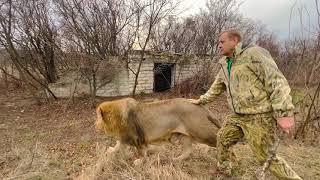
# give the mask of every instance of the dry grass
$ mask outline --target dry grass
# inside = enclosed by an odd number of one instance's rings
[[[57,161],[48,155],[48,153],[42,149],[37,143],[34,147],[27,148],[21,147],[15,147],[10,151],[2,156],[1,163],[4,166],[0,168],[4,179],[8,179],[6,180],[13,179],[40,179],[45,176],[48,179],[62,179],[66,177],[66,173]]]
[[[97,145],[97,150],[96,163],[83,171],[77,179],[147,179],[208,179],[210,166],[214,161],[215,154],[212,150],[208,151],[208,147],[204,145],[199,145],[195,147],[194,155],[188,160],[181,162],[175,162],[171,159],[176,156],[182,151],[179,148],[168,144],[161,146],[160,151],[150,154],[145,163],[140,166],[133,165],[133,149],[128,147],[125,154],[105,154],[106,150],[105,146]],[[205,173],[204,168],[209,171]],[[208,155],[212,153],[212,157]]]
[[[151,154],[143,165],[138,167],[133,165],[134,158],[132,149],[128,149],[125,155],[110,156],[105,154],[105,149],[114,144],[114,140],[96,132],[93,126],[95,118],[94,110],[86,99],[76,99],[75,105],[69,104],[69,100],[61,100],[38,106],[30,99],[22,97],[17,94],[9,94],[8,98],[0,94],[0,179],[124,179],[210,179],[210,173],[216,162],[216,150],[199,144],[195,145],[195,149],[190,158],[180,163],[173,162],[172,158],[178,156],[181,152],[181,147],[168,144],[161,146],[161,151]],[[291,142],[290,145],[282,145],[279,150],[279,154],[284,157],[295,170],[305,179],[320,179],[320,152],[319,145],[311,146],[301,145],[297,142]],[[239,179],[253,179],[258,164],[254,159],[248,146],[240,144],[233,147],[238,159],[233,163],[235,170],[233,175]],[[210,109],[221,118],[229,112],[226,105],[224,95],[212,103]],[[160,95],[151,97],[138,97],[147,101],[151,98],[163,99],[169,97]],[[269,174],[269,180],[273,177]]]
[[[172,157],[176,156],[181,149],[169,145],[165,145],[160,152],[150,155],[145,163],[141,166],[133,166],[132,150],[121,156],[119,155],[112,156],[110,155],[106,155],[105,147],[100,147],[100,151],[97,151],[96,163],[85,169],[77,179],[81,180],[94,179],[210,179],[210,171],[216,162],[215,157],[215,148],[209,148],[203,145],[196,145],[195,150],[190,158],[182,162],[176,162],[172,161]],[[279,155],[286,159],[296,172],[305,179],[320,179],[320,160],[319,158],[320,150],[314,147],[306,147],[295,145],[287,146],[281,145],[279,149]],[[253,155],[249,147],[243,144],[239,144],[233,148],[237,158],[235,162],[233,162],[234,170],[234,177],[245,180],[250,179],[255,179],[255,172],[259,165],[253,157]],[[267,179],[271,180],[276,179],[268,171],[267,175]]]

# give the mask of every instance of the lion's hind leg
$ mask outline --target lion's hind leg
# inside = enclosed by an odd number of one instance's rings
[[[117,140],[119,141],[116,141],[116,145],[113,147],[109,147],[107,150],[107,154],[112,155],[120,154],[121,156],[125,152],[125,148],[127,147],[125,143],[121,142],[121,140]],[[137,147],[137,158],[138,159],[134,160],[134,165],[138,166],[144,163],[147,155],[147,148],[143,146],[140,147]]]
[[[107,153],[110,154],[114,154],[119,152],[122,151],[123,147],[124,149],[124,145],[125,144],[121,143],[122,142],[118,140],[117,142],[116,140],[116,145],[114,147],[110,147],[107,149]]]
[[[191,137],[184,135],[180,135],[180,143],[181,143],[183,147],[183,151],[181,155],[176,158],[173,158],[174,161],[179,161],[184,160],[188,158],[192,152],[192,142],[193,142]]]
[[[156,153],[161,152],[162,149],[160,145],[155,145],[152,144],[148,145],[147,151],[147,155],[155,154]]]
[[[135,148],[137,148],[138,156],[136,160],[134,160],[134,164],[135,166],[139,166],[143,164],[146,160],[147,156],[147,148],[144,144],[143,146],[137,147]]]

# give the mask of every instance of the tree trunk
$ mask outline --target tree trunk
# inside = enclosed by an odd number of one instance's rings
[[[309,107],[307,115],[304,121],[300,126],[294,136],[295,140],[296,139],[300,136],[305,137],[305,130],[306,126],[310,123],[312,118],[311,116],[311,112],[314,107],[316,98],[317,98],[319,93],[320,93],[320,81],[319,83],[313,97],[312,98],[311,105]]]
[[[132,96],[135,96],[136,90],[136,88],[138,84],[138,79],[140,72],[141,68],[144,58],[144,52],[143,50],[139,61],[139,62],[137,70],[135,74],[135,80],[133,89],[132,94]]]
[[[47,62],[45,66],[46,66],[46,70],[47,78],[48,83],[52,83],[56,82],[57,78],[57,72],[55,64],[54,55],[54,51],[52,47],[47,47]]]

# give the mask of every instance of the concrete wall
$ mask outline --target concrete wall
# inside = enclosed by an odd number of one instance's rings
[[[142,64],[138,80],[138,84],[136,90],[136,94],[143,93],[152,93],[154,88],[154,63],[173,63],[174,65],[172,73],[172,82],[171,86],[173,87],[174,85],[194,76],[196,73],[200,71],[203,64],[203,58],[199,58],[195,56],[186,58],[181,56],[152,55],[148,55]],[[112,70],[116,72],[111,82],[102,87],[97,90],[97,96],[103,96],[107,97],[112,96],[121,96],[130,95],[133,89],[135,78],[135,74],[128,69],[136,70],[138,66],[139,55],[131,55],[130,58],[129,68],[123,65]],[[76,86],[75,96],[79,96],[85,94],[89,94],[90,91],[89,86],[87,81],[83,79],[79,79],[80,75],[74,72],[65,75],[56,83],[50,85],[50,89],[54,92],[56,96],[61,97],[70,97]],[[99,81],[99,77],[97,77],[98,80],[97,85],[102,84]]]
[[[186,80],[187,79],[192,77],[200,71],[203,65],[193,62],[189,64],[181,64],[183,65],[178,64],[176,65],[175,76],[175,81],[176,83],[180,83]]]

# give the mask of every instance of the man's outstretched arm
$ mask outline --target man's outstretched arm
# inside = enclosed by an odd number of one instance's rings
[[[214,82],[211,86],[207,92],[198,99],[190,99],[189,101],[194,104],[205,104],[213,101],[215,97],[219,95],[226,90],[226,86],[223,80],[224,76],[223,71],[221,68],[220,71],[218,73]]]

